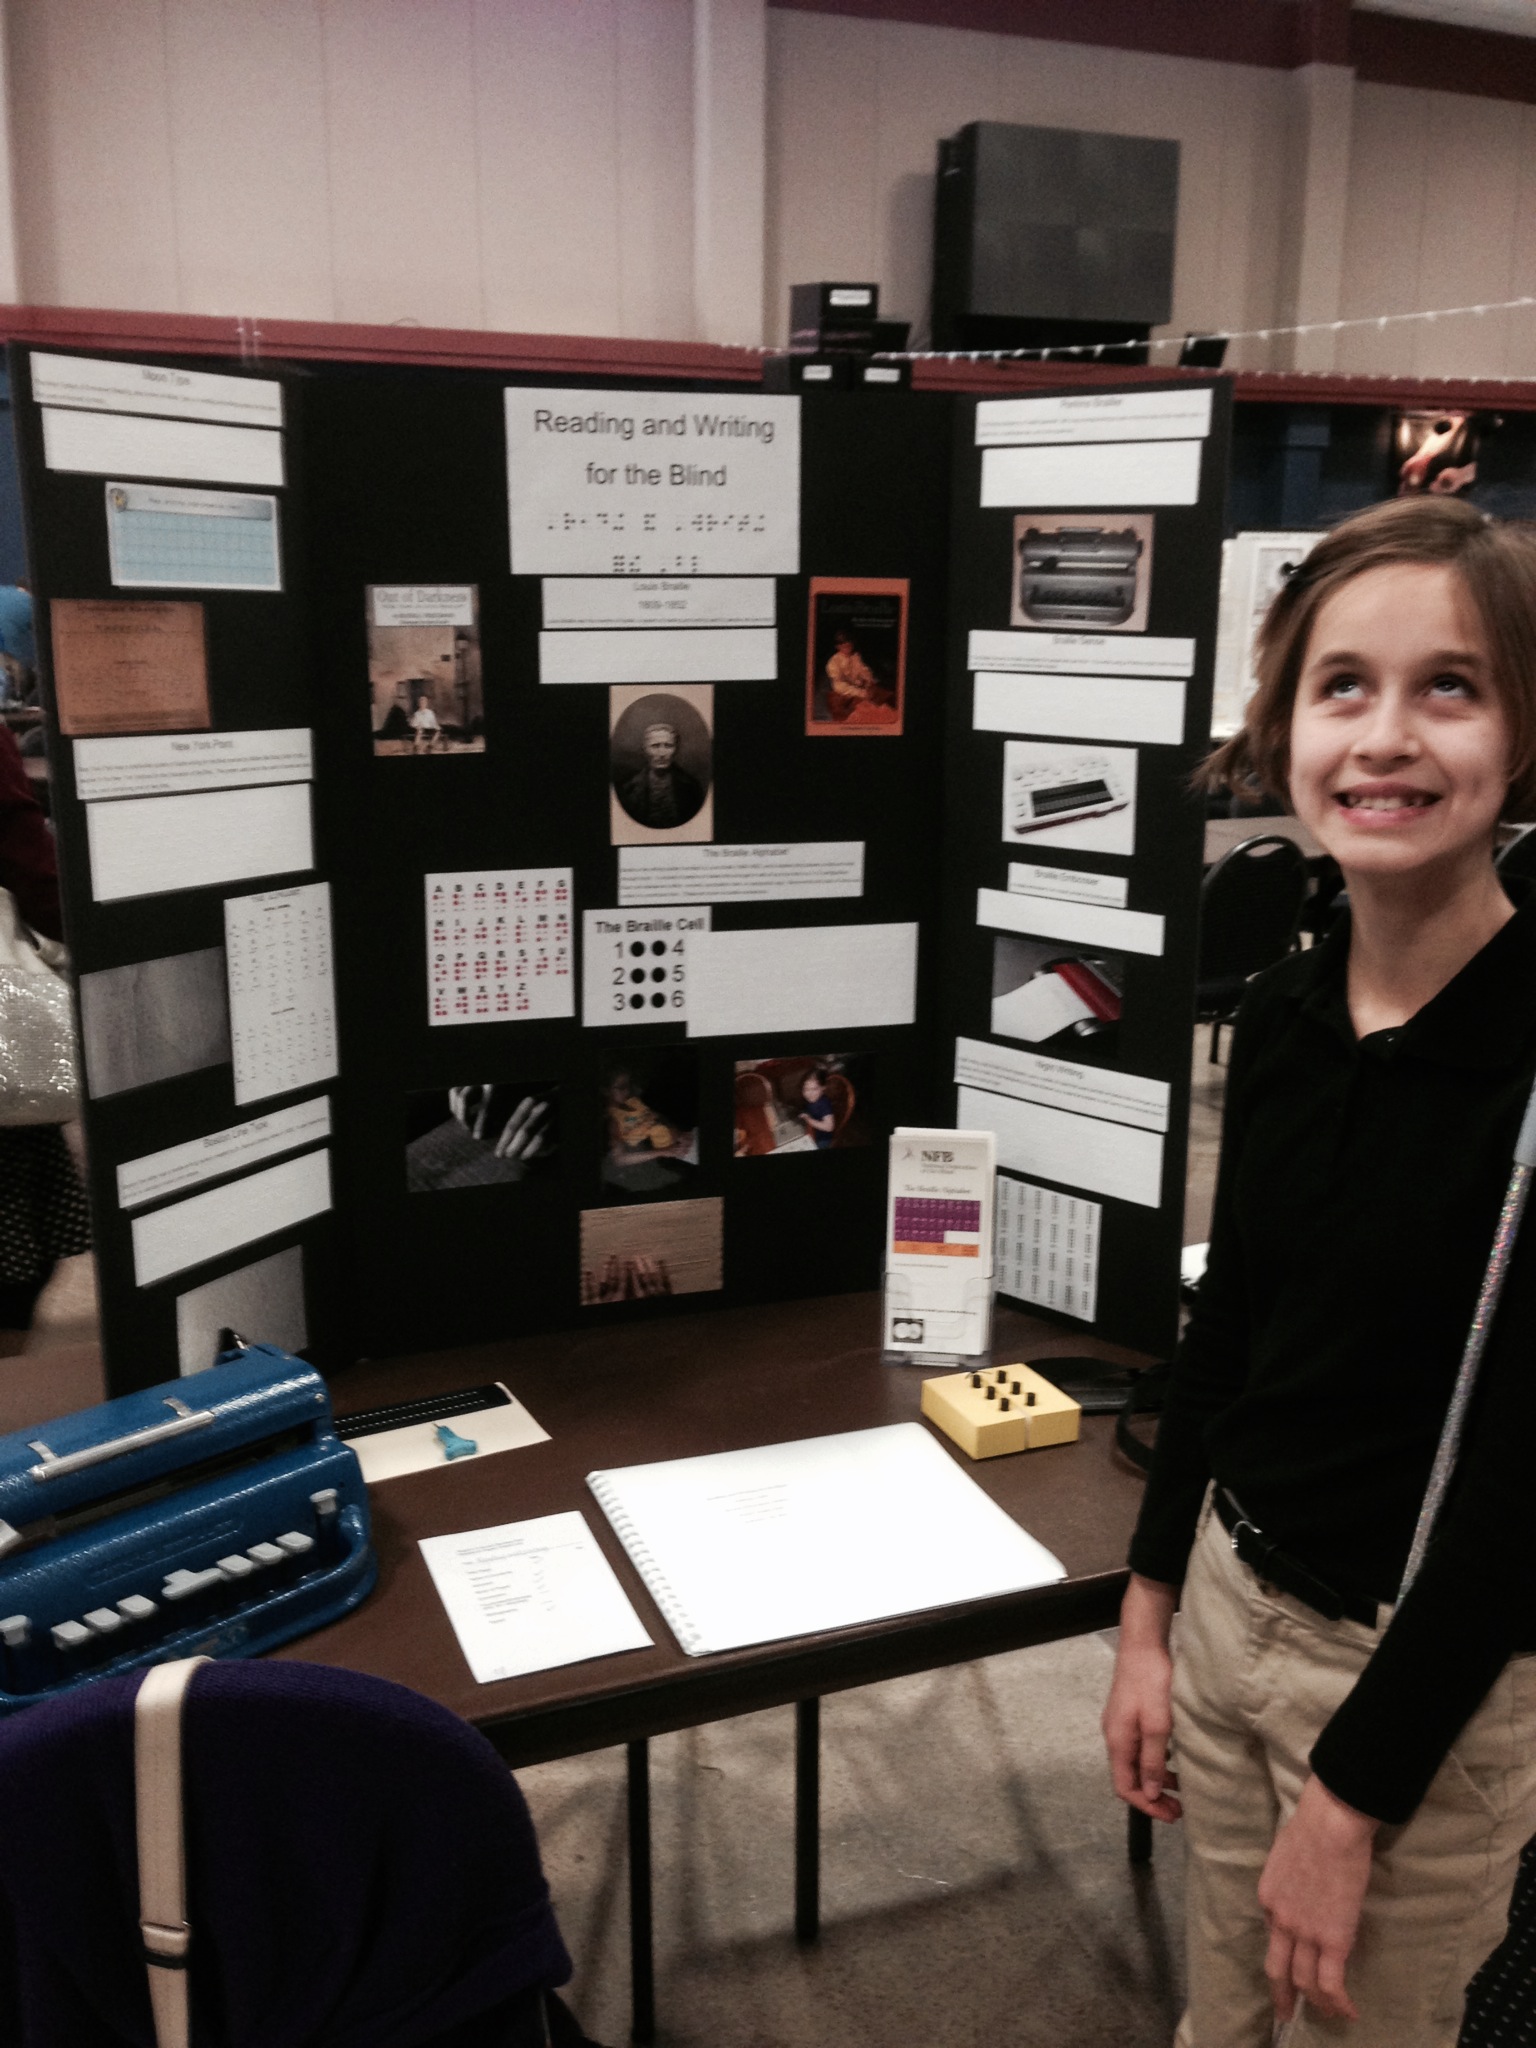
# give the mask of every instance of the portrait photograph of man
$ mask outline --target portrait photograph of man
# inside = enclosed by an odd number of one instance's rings
[[[665,690],[624,684],[610,689],[610,797],[611,841],[614,845],[707,842],[713,839],[712,747],[713,685],[677,685]]]

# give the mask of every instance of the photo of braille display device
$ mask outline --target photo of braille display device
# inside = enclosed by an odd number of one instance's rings
[[[1106,755],[1087,755],[1065,762],[1017,762],[1008,777],[1009,826],[1013,834],[1026,834],[1073,820],[1101,816],[1124,808],[1129,797],[1116,771]]]
[[[1075,513],[1062,515],[1024,515],[1015,520],[1011,623],[1015,626],[1122,632],[1145,630],[1148,603],[1153,530],[1152,515]]]

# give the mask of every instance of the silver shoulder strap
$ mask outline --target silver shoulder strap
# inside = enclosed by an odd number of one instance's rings
[[[186,1866],[182,1795],[182,1710],[186,1693],[197,1668],[209,1659],[193,1658],[150,1667],[140,1687],[135,1701],[135,1789],[141,1935],[158,2048],[189,2048],[190,2015],[187,1971],[191,1936],[187,1915]]]

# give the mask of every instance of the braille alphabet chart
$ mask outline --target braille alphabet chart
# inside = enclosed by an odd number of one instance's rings
[[[425,879],[429,1022],[434,1025],[574,1017],[575,985],[572,937],[572,868],[428,873]]]
[[[692,936],[711,930],[711,909],[696,906],[630,910],[596,910],[583,913],[583,1025],[587,1027],[687,1021],[688,951]]]
[[[997,1177],[996,1268],[998,1290],[1018,1300],[1040,1305],[1092,1322],[1096,1309],[1098,1255],[1102,1205],[999,1173]]]
[[[335,1077],[337,1061],[329,883],[315,883],[227,899],[224,907],[235,1101],[241,1105]]]

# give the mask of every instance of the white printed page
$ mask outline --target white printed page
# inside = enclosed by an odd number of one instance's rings
[[[650,1645],[651,1640],[580,1512],[572,1511],[492,1528],[422,1539],[419,1546],[475,1681],[484,1684]]]
[[[705,1654],[1015,1592],[1064,1579],[1064,1567],[985,1494],[923,1426],[911,1423],[590,1475],[590,1485],[689,1654]]]
[[[235,1100],[241,1105],[329,1079],[338,1071],[329,883],[318,883],[228,899],[224,904]]]

